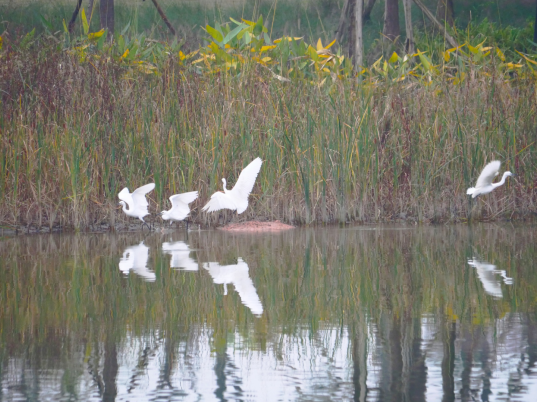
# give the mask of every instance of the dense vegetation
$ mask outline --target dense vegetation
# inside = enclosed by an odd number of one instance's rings
[[[205,26],[206,45],[189,52],[180,41],[155,41],[142,34],[129,33],[129,25],[110,42],[105,31],[94,31],[83,13],[80,36],[56,31],[45,18],[43,32],[6,36],[0,55],[1,110],[0,117],[0,222],[12,225],[68,225],[79,229],[116,221],[117,194],[125,185],[131,189],[153,180],[157,186],[151,196],[151,209],[156,212],[166,207],[167,197],[174,193],[199,189],[201,199],[194,204],[193,220],[205,224],[218,222],[219,215],[199,214],[200,205],[219,187],[221,176],[233,184],[243,166],[258,155],[265,161],[244,218],[281,219],[292,223],[405,220],[427,222],[530,217],[535,209],[536,146],[535,57],[527,47],[518,52],[517,43],[526,43],[532,28],[500,28],[491,23],[471,24],[456,37],[461,47],[448,49],[440,38],[423,30],[418,36],[416,55],[391,54],[379,58],[367,68],[355,70],[336,44],[290,37],[272,40],[268,23],[233,19],[226,23]],[[484,164],[492,159],[500,159],[505,167],[519,176],[486,198],[470,204],[464,190],[472,185]]]

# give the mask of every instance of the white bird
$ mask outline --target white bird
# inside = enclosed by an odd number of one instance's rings
[[[134,217],[139,219],[143,222],[142,229],[144,224],[148,225],[143,218],[149,214],[148,209],[148,203],[145,195],[151,191],[155,188],[155,183],[150,183],[138,188],[134,191],[131,194],[126,186],[118,195],[118,199],[123,200],[118,203],[121,205],[124,212],[127,216]],[[126,205],[128,205],[129,209],[126,209]]]
[[[492,161],[486,165],[477,180],[476,186],[468,189],[466,194],[471,195],[473,199],[480,195],[489,193],[498,187],[504,184],[506,177],[515,175],[509,171],[504,172],[501,181],[496,183],[492,183],[492,181],[499,171],[501,163],[500,161]]]
[[[217,192],[212,195],[208,203],[203,207],[202,211],[211,212],[225,209],[236,210],[239,215],[246,210],[248,206],[248,198],[253,188],[257,176],[260,170],[263,161],[258,157],[243,169],[233,189],[229,190],[226,189],[226,178],[222,179],[224,192]]]
[[[468,264],[476,268],[476,271],[480,280],[483,285],[485,292],[494,297],[498,298],[502,298],[503,296],[501,288],[501,281],[496,279],[495,275],[498,274],[502,277],[505,284],[508,285],[512,285],[513,279],[506,276],[506,270],[497,270],[495,265],[489,263],[485,261],[481,261],[475,258],[468,260]]]
[[[180,194],[172,195],[169,199],[172,205],[171,209],[167,211],[162,211],[161,214],[163,220],[170,220],[170,225],[175,221],[182,221],[187,217],[190,212],[189,204],[198,198],[198,194],[197,190],[192,192],[184,193]],[[187,223],[187,230],[188,228],[188,221]]]
[[[152,282],[156,280],[156,276],[154,272],[148,269],[147,264],[149,257],[149,247],[145,245],[143,241],[140,244],[132,246],[126,248],[119,263],[119,269],[127,276],[131,270],[144,279],[149,282]]]
[[[162,245],[162,251],[167,254],[171,255],[170,264],[170,268],[176,268],[187,271],[198,271],[198,263],[190,257],[190,249],[187,244],[182,241],[175,242],[164,242]]]
[[[227,295],[227,284],[233,284],[240,297],[243,304],[251,310],[253,314],[258,316],[263,313],[263,307],[251,278],[249,276],[249,269],[247,263],[245,262],[239,256],[237,263],[238,264],[222,266],[217,262],[212,262],[204,263],[203,266],[209,273],[213,279],[214,283],[224,285],[224,295]]]

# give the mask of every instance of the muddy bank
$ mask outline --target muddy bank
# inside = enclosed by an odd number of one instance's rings
[[[278,220],[274,221],[266,222],[254,221],[250,221],[238,223],[234,223],[226,225],[227,226],[216,228],[219,230],[225,231],[242,232],[248,232],[271,231],[278,231],[294,229],[296,226],[289,225]]]

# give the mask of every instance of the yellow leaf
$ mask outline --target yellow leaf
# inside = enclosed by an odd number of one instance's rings
[[[534,62],[536,61],[530,59],[520,52],[519,51],[515,51],[519,54],[527,61],[533,64],[536,64],[537,66],[537,62]]]
[[[325,45],[325,49],[327,49],[334,45],[336,41],[336,39],[335,39],[326,46]]]
[[[3,43],[3,39],[1,35],[0,37],[0,50],[2,49]]]
[[[181,61],[185,59],[186,59],[186,57],[182,51],[179,51],[179,58]]]
[[[445,51],[446,52],[443,52],[444,59],[447,63],[450,59],[450,53],[449,51]]]
[[[498,56],[501,60],[501,61],[505,62],[505,57],[502,51],[498,48],[495,49]]]
[[[390,63],[394,63],[399,60],[399,57],[396,52],[393,52],[393,53],[389,60],[387,61]]]
[[[81,19],[83,24],[83,28],[84,34],[86,34],[87,35],[89,31],[89,26],[85,13],[84,8],[82,8],[81,13]]]
[[[105,30],[106,29],[101,29],[100,31],[93,33],[88,34],[88,39],[95,39],[99,38],[104,34]]]
[[[276,48],[276,46],[274,45],[270,45],[272,46],[266,45],[268,46],[262,46],[260,50],[260,53],[264,52],[264,51]]]
[[[120,58],[120,60],[121,60],[127,57],[130,51],[131,50],[127,49],[126,50]]]
[[[319,38],[316,46],[316,50],[318,51],[322,49],[323,49],[322,43],[320,38]]]
[[[246,20],[242,18],[241,20],[247,24],[251,26],[255,25],[255,22],[254,22],[247,20]]]
[[[287,36],[285,37],[279,38],[273,41],[273,43],[278,43],[282,41],[282,40],[286,40],[290,42],[291,41],[296,40],[294,41],[302,39],[304,37],[291,37]]]
[[[508,63],[507,62],[507,66],[510,68],[520,68],[524,66],[521,64],[510,63],[512,62]]]
[[[265,62],[265,63],[270,61],[273,59],[270,57],[265,57],[261,59],[261,61]]]

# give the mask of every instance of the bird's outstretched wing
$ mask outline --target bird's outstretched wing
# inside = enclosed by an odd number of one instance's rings
[[[233,197],[237,197],[237,199],[247,199],[253,188],[255,181],[262,165],[262,161],[259,157],[254,160],[247,166],[243,169],[234,187],[230,192]]]
[[[172,195],[169,199],[172,205],[172,209],[175,217],[181,220],[187,217],[190,212],[190,209],[188,204],[192,202],[198,198],[198,194],[197,190],[192,192],[184,193],[180,194]]]
[[[133,201],[134,203],[134,207],[138,209],[140,208],[147,212],[148,203],[146,197],[144,196],[155,188],[155,183],[150,183],[136,189],[132,194]]]
[[[130,203],[130,199],[129,198],[130,194],[128,189],[126,186],[125,188],[121,190],[118,194],[118,198],[121,200],[125,201],[126,203]]]
[[[208,212],[219,211],[217,210],[225,209],[236,210],[237,208],[236,204],[225,194],[221,192],[215,192],[211,197],[209,201],[202,209],[203,211]]]
[[[487,186],[491,184],[494,178],[498,173],[501,165],[501,161],[492,161],[485,166],[483,170],[479,176],[475,188],[479,188]]]

